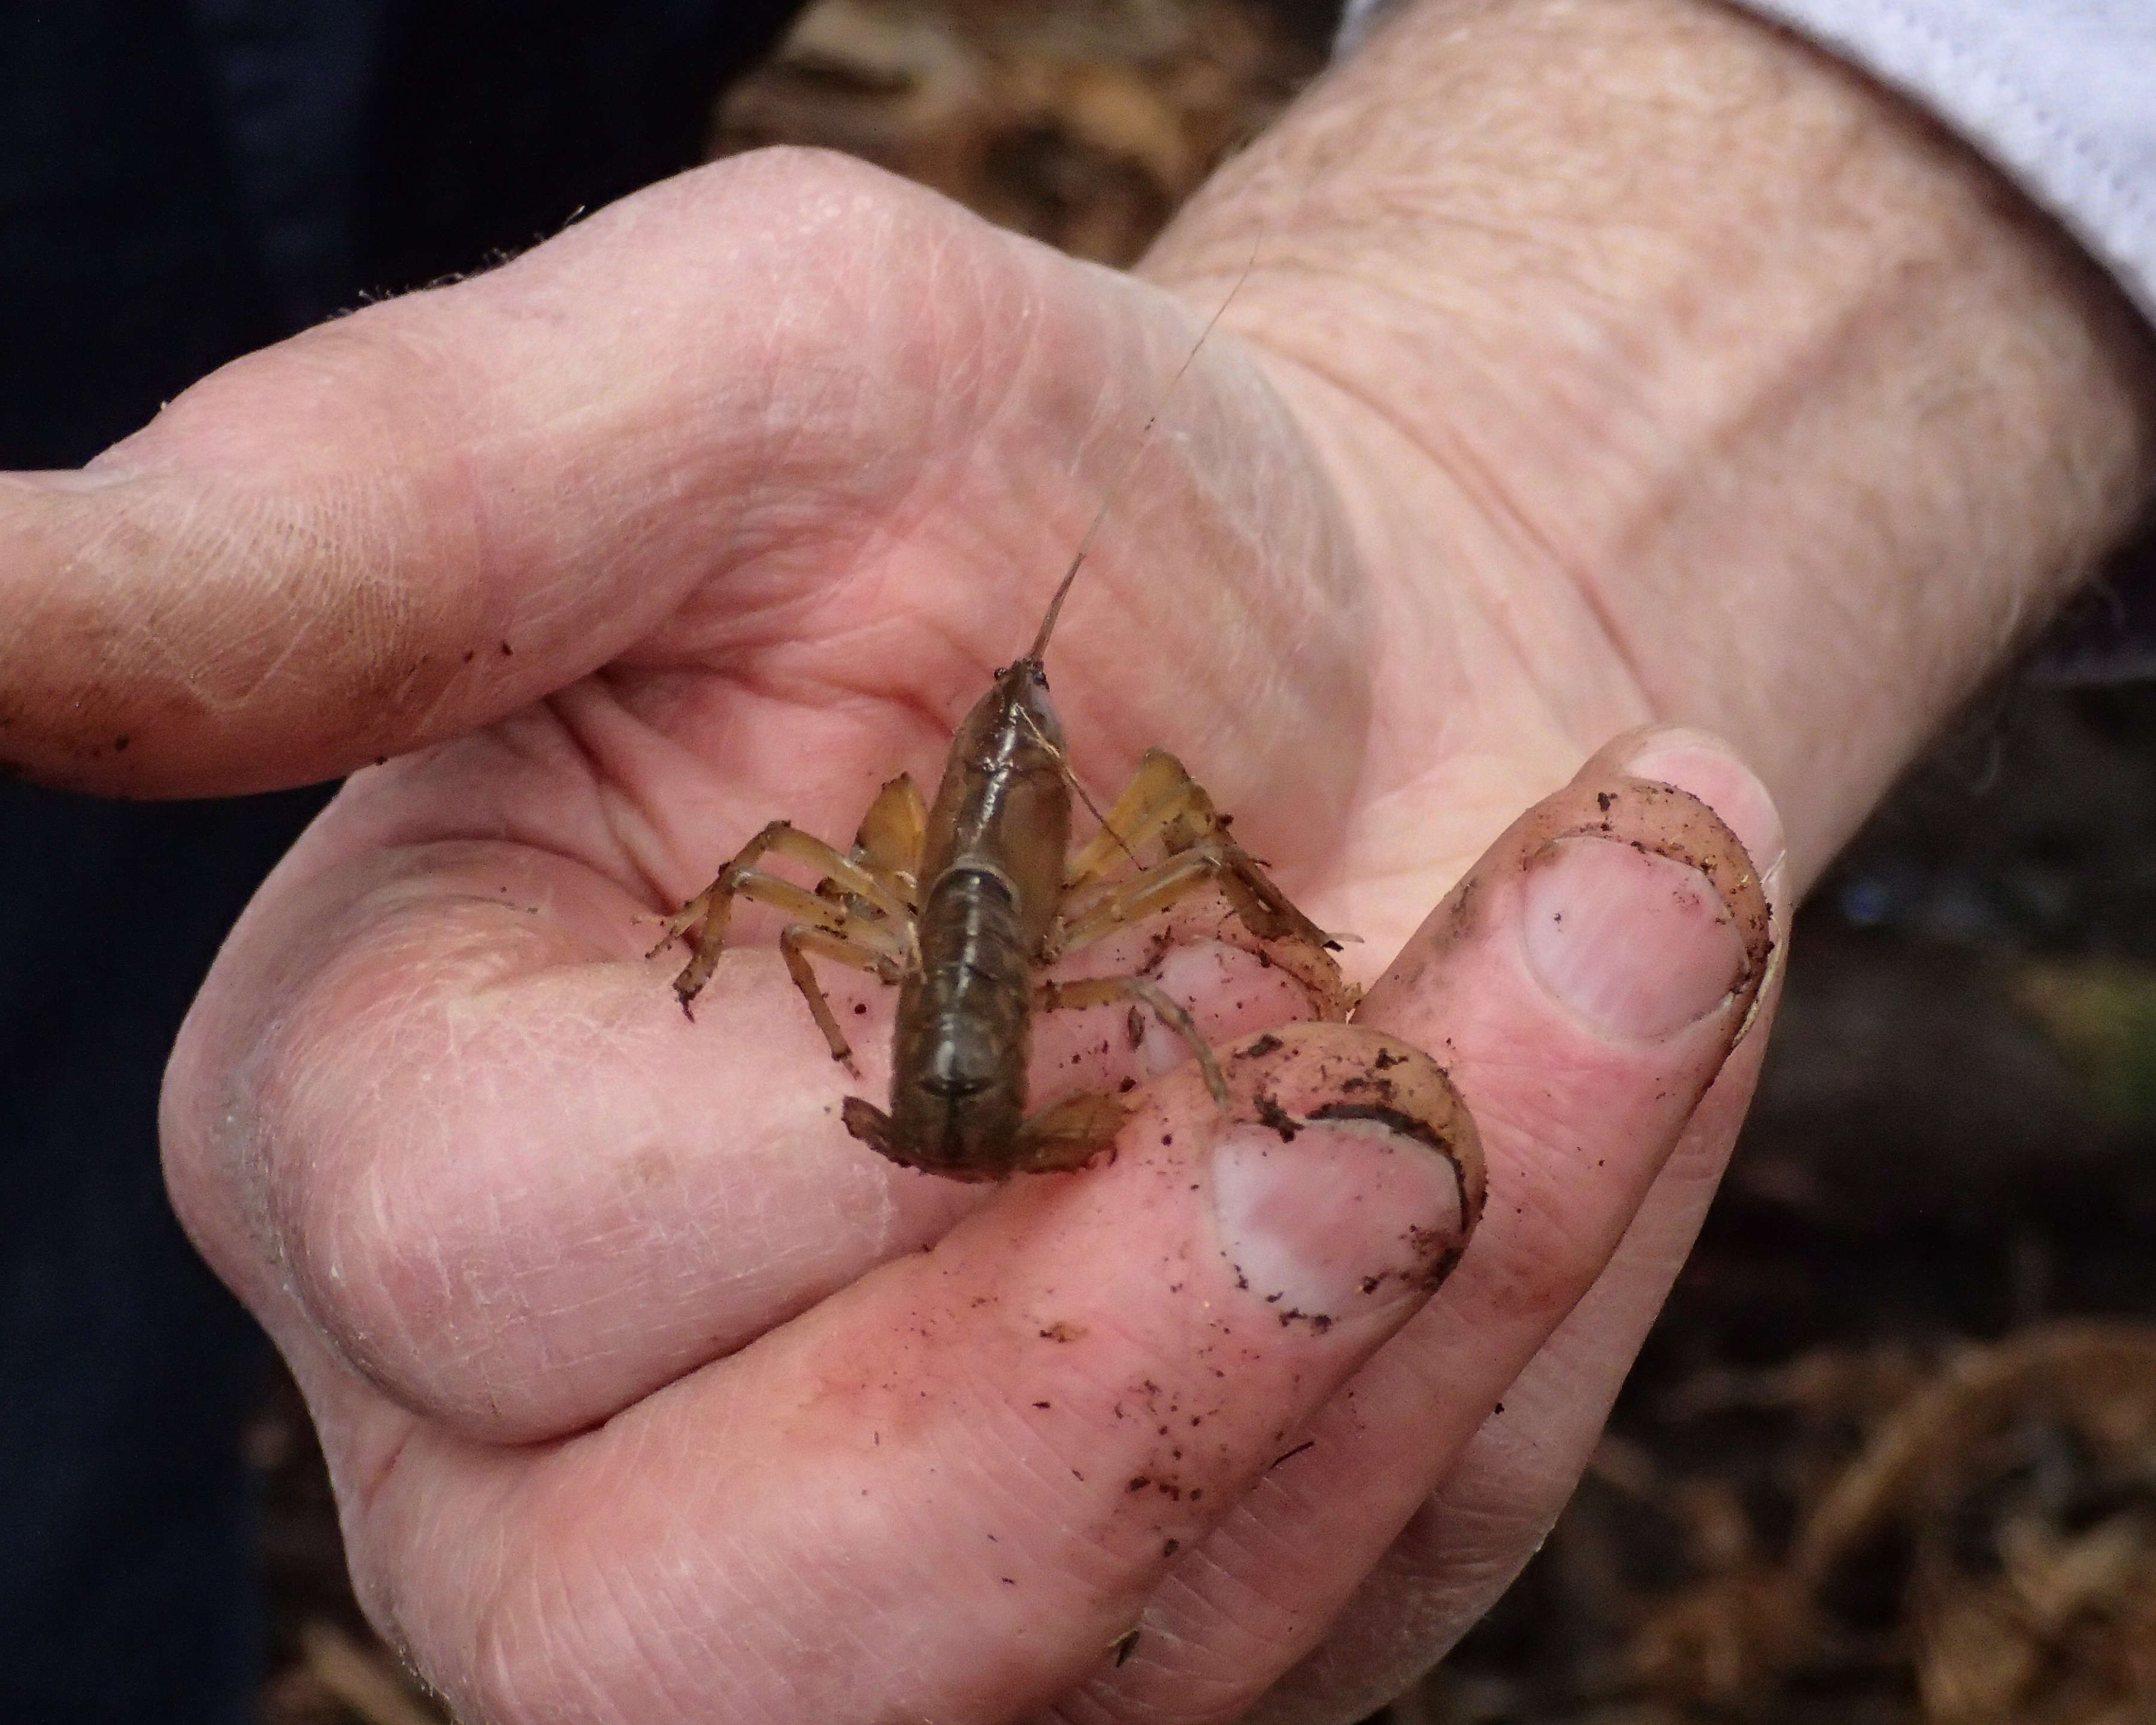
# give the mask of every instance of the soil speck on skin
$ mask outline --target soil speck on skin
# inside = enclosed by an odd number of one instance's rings
[[[1276,1132],[1284,1142],[1292,1142],[1300,1130],[1300,1125],[1272,1095],[1266,1094],[1259,1096],[1255,1102],[1259,1122]]]
[[[1419,1257],[1428,1257],[1444,1250],[1451,1236],[1441,1230],[1411,1224],[1406,1231],[1408,1243],[1412,1251]]]
[[[1069,1343],[1081,1338],[1086,1332],[1084,1327],[1058,1320],[1038,1332],[1041,1338],[1058,1343]]]
[[[1272,1054],[1283,1046],[1281,1038],[1270,1034],[1263,1035],[1239,1052],[1237,1058],[1242,1060],[1255,1060]]]

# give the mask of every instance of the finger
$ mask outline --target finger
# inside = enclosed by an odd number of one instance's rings
[[[603,213],[510,265],[458,285],[370,307],[230,365],[184,393],[149,426],[77,475],[30,476],[0,489],[0,604],[17,621],[3,673],[13,704],[6,747],[23,770],[88,788],[165,793],[233,790],[331,773],[482,723],[586,672],[652,627],[739,528],[749,475],[781,487],[834,456],[812,433],[808,461],[778,459],[788,431],[767,419],[774,378],[819,362],[816,322],[780,316],[791,282],[752,263],[782,217],[773,177],[751,172],[670,182]],[[825,213],[789,256],[813,272],[844,225]],[[868,437],[914,420],[921,403],[898,397],[860,430]],[[714,274],[737,316],[714,321]],[[825,195],[859,203],[861,187],[826,184]]]
[[[1312,1420],[1304,1461],[1269,1479],[1178,1572],[1147,1614],[1152,1661],[1137,1657],[1058,1711],[1067,1718],[1235,1717],[1315,1645],[1411,1516],[1489,1428],[1532,1456],[1549,1420],[1565,1466],[1577,1455],[1681,1254],[1672,1238],[1703,1199],[1697,1162],[1667,1177],[1692,1207],[1667,1225],[1652,1211],[1612,1288],[1573,1331],[1567,1320],[1611,1265],[1771,974],[1768,902],[1736,838],[1700,803],[1625,770],[1635,760],[1701,785],[1770,856],[1780,852],[1779,827],[1758,783],[1719,747],[1677,732],[1623,738],[1493,845],[1373,992],[1362,1014],[1439,1052],[1476,1112],[1491,1167],[1490,1213],[1447,1289]],[[1522,1371],[1561,1330],[1560,1355],[1597,1363],[1583,1407],[1554,1411]],[[1757,1056],[1751,1040],[1727,1091],[1701,1120],[1715,1158],[1726,1154]],[[1532,1531],[1517,1518],[1501,1523],[1526,1558]],[[1412,1623],[1417,1650],[1430,1644],[1428,1620]],[[1487,1543],[1469,1553],[1467,1568],[1488,1562]]]
[[[171,1186],[183,1219],[213,1265],[267,1322],[289,1307],[339,1355],[402,1403],[491,1441],[530,1441],[583,1429],[803,1311],[875,1266],[930,1243],[983,1200],[978,1190],[896,1168],[847,1135],[839,1112],[848,1094],[886,1097],[896,990],[834,966],[823,979],[858,1052],[859,1081],[835,1064],[771,945],[777,919],[747,911],[742,937],[686,1019],[668,985],[680,954],[645,961],[654,921],[620,888],[561,856],[496,844],[390,848],[316,871],[316,834],[234,932],[178,1043],[167,1080],[165,1137]],[[1145,971],[1193,1011],[1209,1042],[1311,1011],[1286,969],[1220,937],[1220,916],[1197,900],[1085,955],[1097,972]],[[1112,1007],[1040,1017],[1030,1073],[1037,1106],[1076,1088],[1114,1092],[1189,1057],[1181,1042]]]
[[[1485,1421],[1450,1472],[1361,1585],[1323,1643],[1267,1697],[1258,1717],[1271,1722],[1359,1718],[1403,1691],[1496,1602],[1563,1511],[1599,1440],[1607,1414],[1693,1242],[1725,1168],[1753,1095],[1785,971],[1779,946],[1760,996],[1754,1027],[1733,1051],[1692,1116],[1606,1269],[1505,1394],[1506,1415]],[[1685,732],[1644,737],[1626,767],[1643,778],[1687,783],[1745,822],[1750,849],[1767,853],[1762,874],[1779,917],[1787,915],[1778,827],[1758,815],[1741,767]]]
[[[1024,640],[1039,603],[998,604],[950,572],[963,557],[1014,588],[1037,570],[1045,591],[1101,495],[1096,434],[1135,428],[1187,338],[1183,310],[1163,294],[1061,262],[869,168],[797,151],[739,159],[646,189],[496,271],[366,309],[223,367],[82,473],[0,479],[1,758],[20,772],[78,788],[137,795],[234,792],[326,777],[489,722],[572,681],[676,619],[651,665],[865,629],[863,611],[817,613],[840,572],[899,584],[911,621],[864,656],[912,697],[960,685]],[[1183,603],[1141,598],[1139,626],[1185,647],[1229,636],[1219,593]],[[1154,552],[1218,562],[1223,511],[1214,507]],[[757,580],[681,620],[683,606],[715,572],[755,567]],[[885,568],[898,501],[927,542],[902,571]],[[1237,438],[1260,443],[1251,411],[1244,403]],[[791,686],[816,680],[797,658]]]
[[[1232,1118],[1187,1068],[1143,1091],[1110,1165],[1010,1185],[933,1249],[890,1262],[745,1351],[694,1373],[588,1435],[537,1450],[495,1451],[432,1431],[416,1432],[347,1500],[357,1571],[372,1606],[465,1717],[486,1721],[598,1716],[667,1720],[1008,1719],[1104,1666],[1166,1569],[1292,1447],[1289,1435],[1422,1301],[1455,1256],[1481,1194],[1473,1129],[1434,1063],[1404,1045],[1350,1026],[1300,1024],[1227,1052]]]
[[[1306,1725],[1363,1719],[1407,1690],[1489,1611],[1542,1543],[1586,1471],[1618,1392],[1691,1245],[1726,1166],[1765,1055],[1766,1038],[1753,1034],[1732,1051],[1602,1275],[1504,1393],[1503,1413],[1483,1421],[1445,1478],[1358,1586],[1321,1644],[1271,1690],[1249,1717],[1257,1725]],[[1776,968],[1763,993],[1762,1025],[1769,1021],[1784,973]]]

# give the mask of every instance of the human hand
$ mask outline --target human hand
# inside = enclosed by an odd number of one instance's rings
[[[1111,1272],[1216,1226],[1201,1205],[1087,1230],[1076,1201],[998,1254],[1055,1193],[1111,1198],[1161,1168],[1137,1149],[1070,1182],[1031,1182],[989,1199],[929,1260],[891,1255],[982,1201],[870,1159],[793,1153],[829,1131],[834,1073],[763,953],[737,952],[734,1010],[691,1032],[637,969],[636,910],[678,898],[773,812],[839,835],[895,762],[927,766],[986,668],[1009,655],[1194,326],[1193,316],[1117,282],[1050,264],[828,165],[747,164],[676,183],[588,224],[516,268],[367,315],[234,368],[85,475],[0,489],[11,692],[3,747],[40,776],[123,792],[241,789],[467,738],[366,774],[301,848],[234,941],[175,1062],[174,1191],[206,1246],[275,1328],[316,1399],[364,1587],[429,1670],[491,1712],[678,1701],[681,1711],[938,1706],[993,1717],[1100,1665],[1102,1624],[1146,1609],[1147,1640],[1122,1667],[1065,1692],[1072,1714],[1228,1715],[1312,1642],[1418,1493],[1444,1480],[1330,1637],[1260,1705],[1277,1717],[1346,1717],[1409,1673],[1472,1615],[1532,1544],[1672,1271],[1749,1084],[1751,1038],[1652,1175],[1719,1055],[1734,1004],[1644,1046],[1554,1009],[1524,964],[1517,850],[1496,852],[1475,938],[1441,942],[1445,924],[1372,997],[1371,1019],[1445,1050],[1489,1138],[1499,1205],[1459,1275],[1419,1317],[1400,1304],[1271,1336],[1214,1430],[1210,1517],[1248,1483],[1260,1437],[1306,1409],[1340,1466],[1264,1479],[1178,1553],[1109,1541],[1123,1565],[972,1617],[947,1561],[988,1498],[840,1523],[829,1455],[850,1373],[963,1405],[963,1374],[1001,1301],[944,1308],[904,1272],[937,1260],[1022,1292],[1045,1250],[1075,1254],[1099,1310],[1151,1309]],[[2123,507],[2135,446],[2100,298],[2010,210],[1974,235],[1965,203],[1945,227],[1965,292],[1905,337],[1933,367],[2011,353],[2047,413],[2016,413],[2076,483],[2047,480],[2046,459],[1984,442],[1987,513],[1952,602],[1905,604],[1882,581],[1954,538],[1953,424],[1876,412],[1902,401],[1876,348],[1801,360],[1815,447],[1838,423],[1912,434],[1840,530],[1835,474],[1725,439],[1697,470],[1689,426],[1722,424],[1725,345],[1657,367],[1668,347],[1623,329],[1641,281],[1598,274],[1579,211],[1506,208],[1430,228],[1564,270],[1475,304],[1443,268],[1381,271],[1337,245],[1343,210],[1404,235],[1402,189],[1325,204],[1316,224],[1274,206],[1265,266],[1235,321],[1265,338],[1253,364],[1220,343],[1180,394],[1050,655],[1085,777],[1106,788],[1145,743],[1176,747],[1317,916],[1379,959],[1526,800],[1561,784],[1595,741],[1671,712],[1734,731],[1801,816],[1792,883],[1815,864],[2002,635],[2000,608],[2035,604]],[[1845,223],[1733,281],[1718,257],[1710,333],[1785,330],[1739,288],[1854,318],[1872,280],[1790,267],[1863,259]],[[1643,3],[1570,23],[1524,60],[1504,39],[1530,5],[1491,6],[1460,49],[1563,84],[1568,47],[1617,77],[1645,13],[1717,11]],[[1739,768],[1705,744],[1659,749],[1658,772],[1702,790],[1770,855],[1764,806]],[[1209,300],[1250,254],[1214,205],[1155,267]],[[810,1425],[736,1396],[775,1362],[835,1361]],[[1948,172],[1862,212],[1893,267],[1941,236],[1912,211]],[[1532,1142],[1581,1146],[1572,1202],[1515,1210]],[[1768,187],[1810,182],[1773,101],[1727,99],[1765,137]],[[1418,367],[1435,284],[1465,357]],[[1372,1375],[1406,1361],[1407,1421],[1372,1419]],[[863,1371],[862,1336],[962,1375]],[[1499,141],[1462,86],[1417,110]],[[995,1448],[994,1423],[934,1431],[937,1461]],[[1514,386],[1492,397],[1473,363],[1516,336]],[[1609,1265],[1533,1363],[1510,1374],[1608,1255]],[[1698,117],[1681,102],[1625,110],[1628,125]],[[1776,92],[1819,93],[1778,45]],[[1854,640],[1806,625],[1874,606]],[[1656,385],[1605,420],[1607,386]],[[1819,712],[1866,721],[1820,747]]]
[[[1694,1117],[1761,980],[1763,911],[1718,828],[1667,837],[1718,867],[1727,906],[1681,865],[1523,830],[1373,995],[1368,1022],[1440,1053],[1479,1113],[1498,1201],[1459,1273],[1420,1313],[1422,1272],[1459,1226],[1450,1173],[1422,1149],[1326,1133],[1233,1141],[1186,1071],[1152,1085],[1112,1165],[984,1194],[891,1168],[838,1127],[845,1082],[765,945],[731,952],[690,1024],[644,952],[653,920],[773,813],[839,836],[895,766],[932,771],[950,721],[1026,636],[1091,503],[1197,326],[1187,305],[986,230],[935,200],[830,161],[778,156],[660,187],[488,278],[374,310],[247,362],[192,392],[65,504],[187,513],[215,579],[295,615],[305,566],[263,580],[265,546],[319,545],[336,572],[368,555],[387,629],[372,638],[312,634],[237,696],[136,731],[127,771],[289,778],[334,767],[340,730],[386,751],[453,737],[356,776],[235,931],[174,1058],[166,1118],[175,1200],[210,1258],[277,1335],[322,1426],[363,1596],[419,1665],[471,1717],[1009,1716],[1029,1707],[1238,1712],[1314,1644],[1410,1515],[1444,1481],[1512,1524],[1456,1552],[1485,1591],[1525,1554],[1577,1467],[1735,1124],[1757,1042]],[[1361,932],[1373,962],[1401,947],[1456,868],[1579,752],[1548,726],[1394,735],[1368,647],[1418,601],[1369,582],[1329,492],[1257,367],[1223,339],[1185,380],[1075,593],[1050,663],[1081,778],[1109,792],[1147,742],[1173,744],[1323,922]],[[1659,735],[1632,745],[1633,764],[1702,790],[1770,857],[1779,841],[1757,786],[1712,745]],[[1532,906],[1610,932],[1585,1014],[1550,992],[1521,929]],[[1234,1037],[1255,968],[1199,950],[1184,979],[1212,1037]],[[1142,1058],[1077,1016],[1043,1021],[1036,1078],[1101,1040],[1108,1082]],[[1294,1040],[1242,1063],[1294,1103],[1342,1081]],[[1486,792],[1442,803],[1386,793],[1450,754],[1480,757]],[[875,1049],[889,991],[839,988]],[[1609,757],[1573,794],[1642,798]]]

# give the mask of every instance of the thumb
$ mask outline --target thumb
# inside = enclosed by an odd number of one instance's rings
[[[149,426],[78,472],[0,479],[0,762],[56,785],[141,797],[240,792],[314,780],[485,724],[588,673],[641,638],[758,533],[758,501],[801,531],[800,495],[845,482],[855,506],[895,494],[921,463],[919,429],[934,402],[957,413],[921,305],[1011,291],[1023,254],[944,202],[866,168],[803,152],[771,152],[680,177],[613,206],[515,262],[475,279],[373,306],[234,362],[186,392]]]

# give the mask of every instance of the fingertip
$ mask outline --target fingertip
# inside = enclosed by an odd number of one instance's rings
[[[1780,814],[1768,788],[1732,746],[1710,732],[1681,726],[1657,726],[1620,737],[1606,752],[1625,774],[1680,788],[1705,803],[1737,838],[1780,911],[1777,887],[1786,860],[1786,836]]]
[[[1765,927],[1752,941],[1753,963],[1758,973],[1746,1014],[1735,1034],[1740,1042],[1751,1033],[1763,1012],[1771,1013],[1786,961],[1789,929],[1789,860],[1785,827],[1771,792],[1733,747],[1712,733],[1681,726],[1661,726],[1634,733],[1617,743],[1625,771],[1633,777],[1671,786],[1702,801],[1738,839],[1766,901]]]
[[[1244,1045],[1228,1057],[1240,1117],[1213,1141],[1209,1167],[1214,1230],[1240,1290],[1253,1292],[1285,1322],[1298,1318],[1327,1327],[1343,1316],[1386,1312],[1399,1322],[1441,1284],[1463,1251],[1483,1209],[1486,1174],[1475,1123],[1440,1068],[1423,1052],[1368,1029],[1306,1021],[1284,1026]]]

